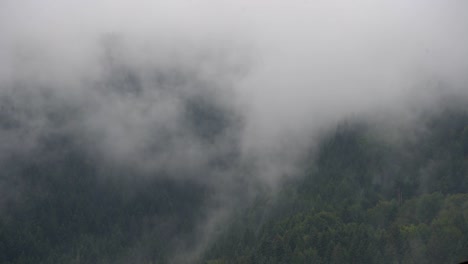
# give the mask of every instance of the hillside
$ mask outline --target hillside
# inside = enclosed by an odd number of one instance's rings
[[[319,145],[303,158],[299,175],[285,179],[279,192],[260,191],[232,212],[227,220],[221,223],[198,259],[200,263],[454,263],[468,258],[466,249],[468,245],[468,112],[462,107],[453,107],[421,116],[416,125],[419,129],[404,130],[396,139],[390,140],[370,122],[348,120],[322,136]],[[183,180],[173,171],[154,171],[150,173],[103,161],[98,155],[82,145],[79,137],[63,132],[44,134],[33,152],[12,154],[2,160],[1,179],[3,185],[0,224],[0,263],[125,263],[136,260],[141,263],[172,263],[176,255],[193,250],[200,242],[199,229],[219,203],[214,187],[188,177]],[[209,117],[205,104],[200,104],[189,118],[197,120],[193,131],[203,133],[201,140],[205,141],[217,134],[211,128],[221,129],[227,121],[222,115],[205,122],[199,121]],[[209,168],[227,167],[238,162],[232,152],[223,157],[217,157]],[[2,128],[4,132],[19,126],[5,117]],[[243,201],[244,194],[237,192],[239,201]],[[192,262],[193,258],[188,259],[175,262]],[[158,177],[150,176],[158,172]]]
[[[416,137],[406,134],[397,142],[385,140],[368,124],[347,122],[337,127],[335,131],[324,137],[317,152],[304,162],[306,168],[301,176],[285,184],[280,194],[259,196],[256,202],[246,210],[238,213],[206,255],[207,263],[457,263],[468,259],[468,155],[468,113],[464,110],[449,108],[438,113],[421,117],[419,127],[423,130]]]

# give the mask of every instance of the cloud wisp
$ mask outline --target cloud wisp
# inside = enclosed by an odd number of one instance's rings
[[[390,111],[397,116],[408,116],[414,106],[429,106],[439,95],[447,92],[462,96],[467,96],[468,34],[467,4],[454,1],[321,1],[217,1],[211,0],[177,1],[52,1],[6,1],[0,4],[0,162],[13,153],[20,155],[37,151],[41,138],[59,133],[72,134],[104,163],[128,166],[145,174],[181,180],[193,180],[219,190],[218,198],[229,208],[240,190],[248,194],[259,185],[273,190],[286,175],[294,174],[298,159],[320,133],[344,118],[355,115],[373,115]],[[201,224],[200,230],[210,230],[226,217],[226,210],[213,210],[212,219]],[[202,246],[191,255],[200,254]],[[207,234],[201,241],[209,241]]]

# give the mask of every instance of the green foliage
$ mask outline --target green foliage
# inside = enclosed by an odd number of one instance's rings
[[[281,191],[273,197],[261,193],[245,208],[240,208],[201,258],[200,262],[212,264],[237,263],[429,263],[455,263],[468,259],[468,116],[465,111],[446,110],[438,115],[428,117],[420,126],[424,132],[416,138],[398,143],[381,140],[368,125],[360,123],[344,123],[322,140],[318,149],[305,163],[302,175],[285,183]],[[8,186],[17,186],[21,193],[20,197],[1,195],[0,240],[0,263],[166,263],[180,241],[195,245],[196,224],[203,216],[212,192],[208,187],[189,180],[171,180],[169,175],[165,177],[152,177],[119,167],[105,166],[93,155],[81,148],[76,138],[53,134],[41,140],[40,152],[24,157],[12,156],[0,169],[0,183],[8,182]],[[209,145],[226,132],[226,116],[216,114],[215,105],[207,106],[202,102],[194,101],[187,104],[186,117],[196,136]],[[223,156],[214,166],[220,167],[234,161]],[[235,160],[236,155],[234,151],[225,155]],[[14,122],[7,122],[7,127],[15,126]]]
[[[242,232],[239,226],[257,231],[244,246],[227,228],[225,236],[206,254],[205,259],[216,259],[221,263],[457,263],[468,258],[468,172],[468,133],[468,115],[465,111],[446,110],[438,115],[429,117],[422,125],[426,131],[416,139],[408,140],[398,144],[381,141],[367,125],[346,123],[338,127],[335,133],[323,139],[315,158],[311,157],[303,176],[285,187],[272,204],[266,204],[260,209],[268,213],[268,220],[260,223],[240,221],[236,226],[237,233]],[[221,245],[228,241],[237,245],[234,253],[232,247]],[[253,262],[242,262],[241,260],[253,258]]]

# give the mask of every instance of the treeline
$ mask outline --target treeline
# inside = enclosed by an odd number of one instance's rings
[[[425,263],[458,263],[468,258],[468,111],[458,108],[449,108],[439,113],[423,116],[416,135],[387,141],[369,125],[362,122],[348,122],[341,125],[334,132],[323,139],[318,151],[307,160],[304,175],[287,184],[278,197],[259,196],[251,207],[238,213],[229,226],[222,231],[218,239],[206,253],[204,263]]]
[[[468,113],[464,107],[447,109],[436,114],[423,115],[410,136],[402,132],[399,137],[388,139],[370,123],[355,121],[345,122],[322,138],[318,147],[303,159],[303,174],[285,180],[279,193],[273,195],[261,194],[232,214],[232,218],[223,225],[198,262],[203,263],[454,263],[468,259]],[[196,176],[203,177],[204,171],[191,171],[193,177],[182,177],[163,170],[148,173],[123,165],[103,162],[102,157],[73,134],[63,133],[59,129],[38,139],[38,144],[31,152],[3,155],[0,165],[0,263],[170,263],[178,254],[192,250],[199,243],[198,224],[206,220],[216,193],[213,187],[198,181]],[[193,102],[187,117],[203,144],[209,145],[227,129],[224,116],[213,115],[214,110],[204,107],[205,102]],[[218,169],[238,163],[236,152],[227,152],[211,163]],[[0,124],[1,130],[15,129],[18,125],[3,118]]]

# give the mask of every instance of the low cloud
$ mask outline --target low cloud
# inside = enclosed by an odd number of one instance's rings
[[[196,181],[219,189],[219,199],[233,208],[235,203],[227,203],[242,189],[247,197],[259,185],[274,190],[285,176],[294,174],[301,155],[310,148],[323,131],[350,116],[374,116],[391,112],[395,124],[406,125],[414,108],[431,106],[442,94],[467,95],[468,37],[467,4],[461,2],[415,1],[287,1],[189,1],[19,1],[0,2],[0,116],[0,160],[6,160],[9,155],[34,152],[43,137],[61,133],[72,135],[103,162],[128,166],[153,176]],[[224,219],[226,211],[213,210],[213,220],[201,224],[200,230],[211,230],[219,219]],[[150,173],[155,171],[172,173]]]

